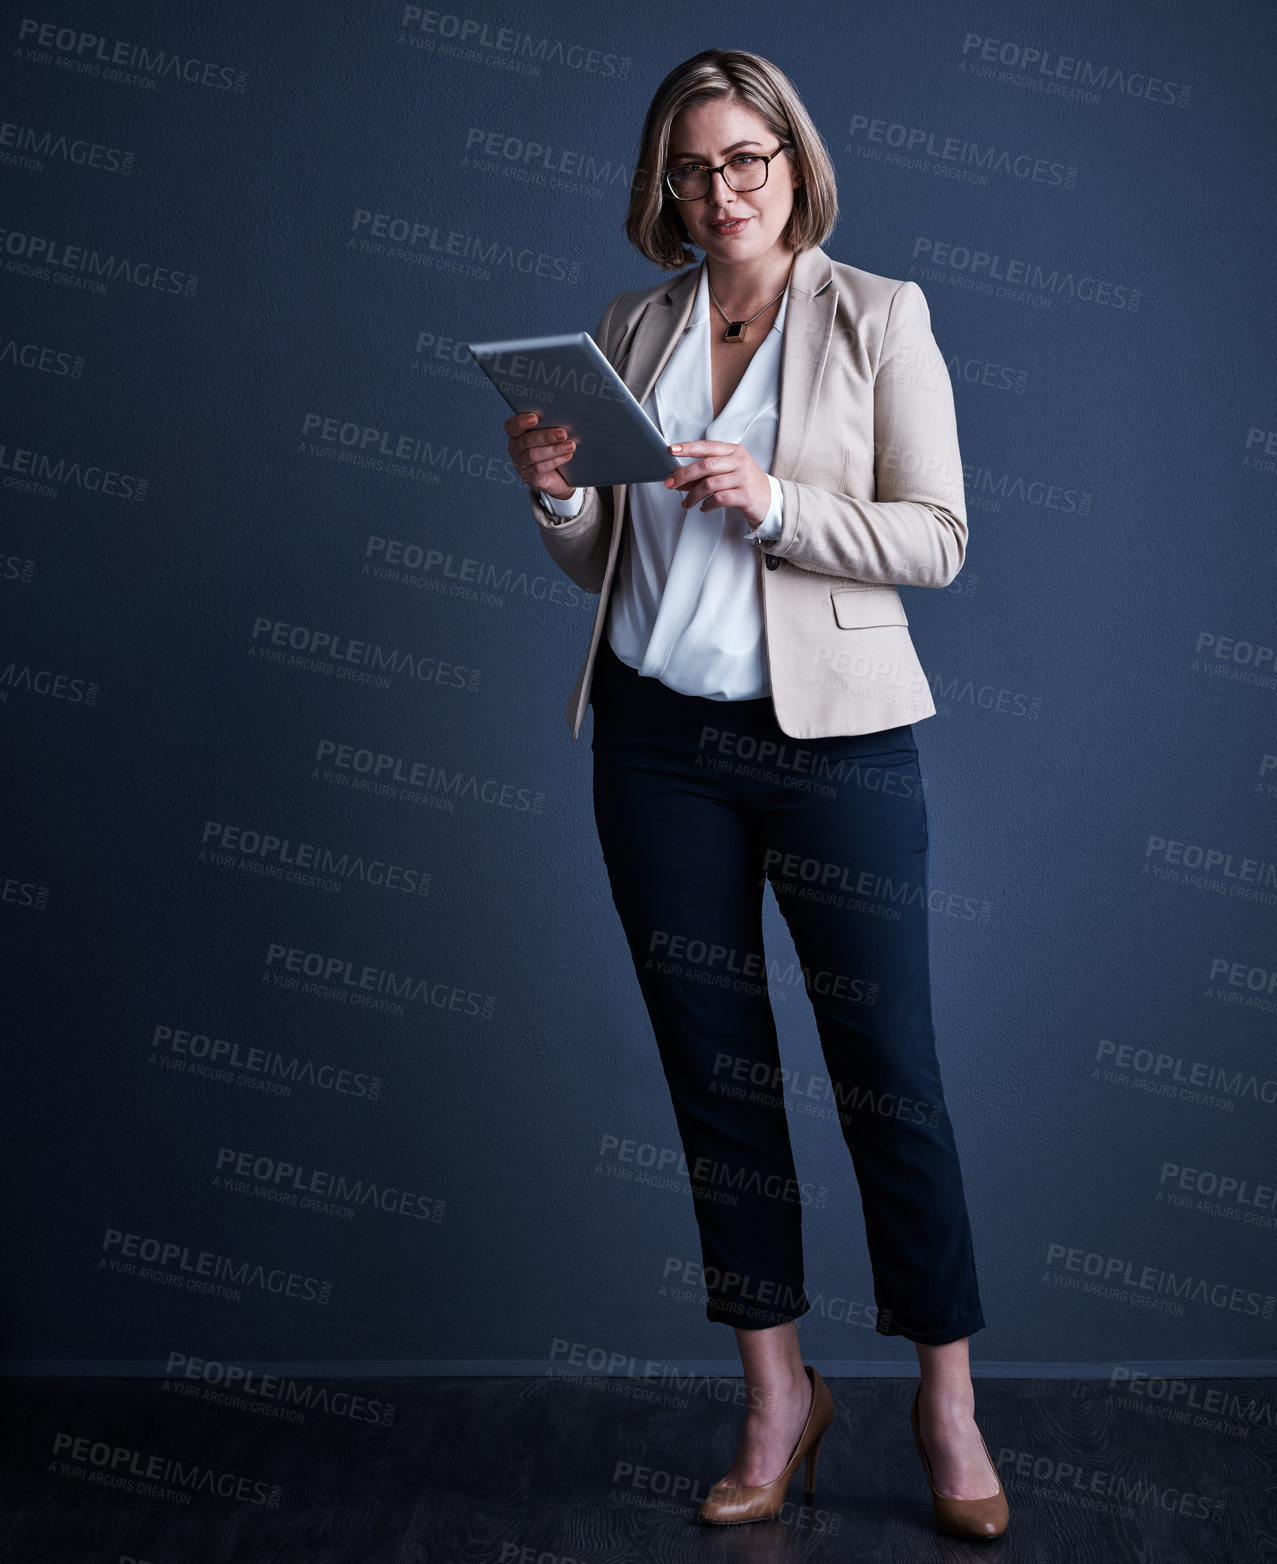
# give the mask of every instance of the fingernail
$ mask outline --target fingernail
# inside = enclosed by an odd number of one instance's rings
[[[668,448],[673,452],[681,452],[682,447],[681,444],[673,444]]]

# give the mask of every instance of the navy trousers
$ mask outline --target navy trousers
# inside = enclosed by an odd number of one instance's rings
[[[940,1345],[984,1327],[954,1130],[945,1107],[931,1014],[928,954],[927,817],[911,724],[863,735],[795,741],[778,728],[770,698],[727,702],[683,695],[617,659],[604,634],[593,676],[593,807],[607,871],[667,1081],[692,1188],[711,1321],[758,1329],[796,1319],[811,1308],[803,1286],[802,1209],[811,1188],[796,1177],[784,1101],[794,1073],[781,1067],[771,995],[781,970],[762,950],[762,903],[768,881],[787,922],[815,1016],[828,1078],[814,1087],[849,1147],[861,1198],[879,1332]],[[804,1104],[812,1097],[812,1079],[804,1076]]]

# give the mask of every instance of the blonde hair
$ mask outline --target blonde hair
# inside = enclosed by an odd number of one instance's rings
[[[801,174],[801,182],[794,190],[794,206],[781,238],[797,253],[823,243],[833,229],[838,212],[835,174],[828,151],[790,79],[775,65],[750,51],[707,49],[674,67],[659,85],[644,119],[624,228],[628,238],[643,255],[667,271],[685,267],[697,261],[676,202],[666,191],[663,179],[673,121],[680,112],[711,100],[730,98],[759,113],[778,140],[785,142],[784,156]]]

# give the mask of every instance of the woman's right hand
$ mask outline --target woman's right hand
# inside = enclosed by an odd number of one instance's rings
[[[575,441],[566,439],[566,430],[554,425],[544,428],[538,426],[540,414],[536,412],[514,414],[505,421],[504,427],[509,437],[508,450],[518,476],[531,489],[538,489],[553,499],[568,500],[577,492],[561,475],[559,469],[575,452]]]

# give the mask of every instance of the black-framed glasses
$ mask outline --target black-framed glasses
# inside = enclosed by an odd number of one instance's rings
[[[762,187],[767,181],[770,162],[792,143],[782,141],[772,154],[741,152],[715,169],[693,161],[666,170],[664,177],[666,186],[675,199],[683,201],[702,199],[710,192],[713,174],[720,173],[731,190],[738,192],[751,191]]]

